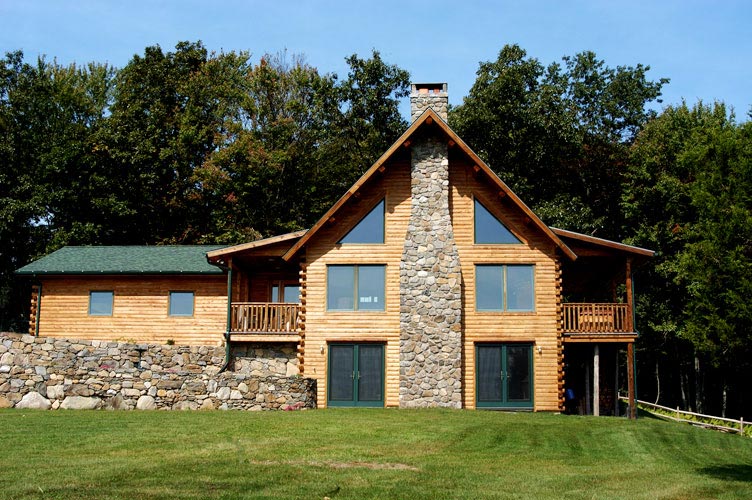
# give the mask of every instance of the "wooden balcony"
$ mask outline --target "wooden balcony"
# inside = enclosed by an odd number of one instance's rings
[[[257,340],[290,341],[297,340],[299,332],[298,321],[300,305],[296,303],[263,303],[244,302],[231,304],[231,336],[249,336],[248,340]]]
[[[563,310],[563,331],[566,337],[573,339],[577,338],[583,341],[615,340],[632,339],[636,336],[632,324],[632,313],[628,304],[620,303],[565,303],[561,306]]]

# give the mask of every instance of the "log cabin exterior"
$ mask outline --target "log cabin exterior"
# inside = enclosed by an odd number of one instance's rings
[[[446,124],[446,84],[413,84],[410,127],[311,229],[229,247],[200,249],[205,260],[191,264],[195,272],[131,273],[41,273],[51,255],[18,271],[35,277],[41,289],[33,292],[30,328],[35,334],[106,338],[130,336],[135,339],[226,345],[229,364],[230,345],[248,342],[296,345],[301,373],[317,380],[318,406],[358,406],[483,408],[553,411],[565,410],[565,389],[573,389],[581,413],[619,412],[602,388],[619,386],[619,366],[626,365],[630,400],[634,398],[634,322],[632,269],[651,256],[652,251],[546,226]],[[169,315],[172,292],[192,292],[195,304],[190,321]],[[92,292],[115,290],[110,316],[91,315]],[[606,380],[600,381],[602,351],[605,358],[616,360]],[[620,363],[622,349],[627,350],[627,363]]]

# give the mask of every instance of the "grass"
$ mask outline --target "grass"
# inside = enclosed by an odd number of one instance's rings
[[[633,422],[622,419],[475,411],[339,409],[296,412],[137,412],[0,410],[0,498],[111,499],[207,498],[403,499],[480,498],[752,498],[752,440],[645,417]]]

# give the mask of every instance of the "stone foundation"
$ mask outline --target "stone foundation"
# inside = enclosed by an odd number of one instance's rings
[[[291,374],[297,365],[293,346],[274,347],[261,344],[237,347],[234,351],[239,371],[218,373],[224,361],[224,347],[196,346],[177,346],[35,337],[17,334],[0,334],[0,407],[62,409],[228,409],[261,410],[314,408],[316,404],[316,381]]]

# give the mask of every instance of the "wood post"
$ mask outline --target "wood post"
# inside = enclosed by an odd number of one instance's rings
[[[634,314],[634,301],[633,292],[632,269],[632,259],[627,257],[625,270],[626,276],[625,284],[626,286],[626,296],[629,309],[626,320],[629,332],[634,332],[634,326],[633,322]]]
[[[619,360],[619,356],[620,350],[617,343],[615,350],[615,370],[614,393],[614,416],[618,417],[619,415]]]
[[[585,363],[585,414],[590,416],[591,412],[591,393],[590,386],[591,388],[590,379],[590,365],[587,363]]]
[[[593,347],[593,416],[599,416],[600,412],[600,392],[599,376],[600,368],[599,370],[600,359],[599,346],[596,342]]]
[[[634,343],[630,341],[627,345],[627,363],[628,385],[629,416],[630,419],[636,419],[635,384],[634,361]]]

